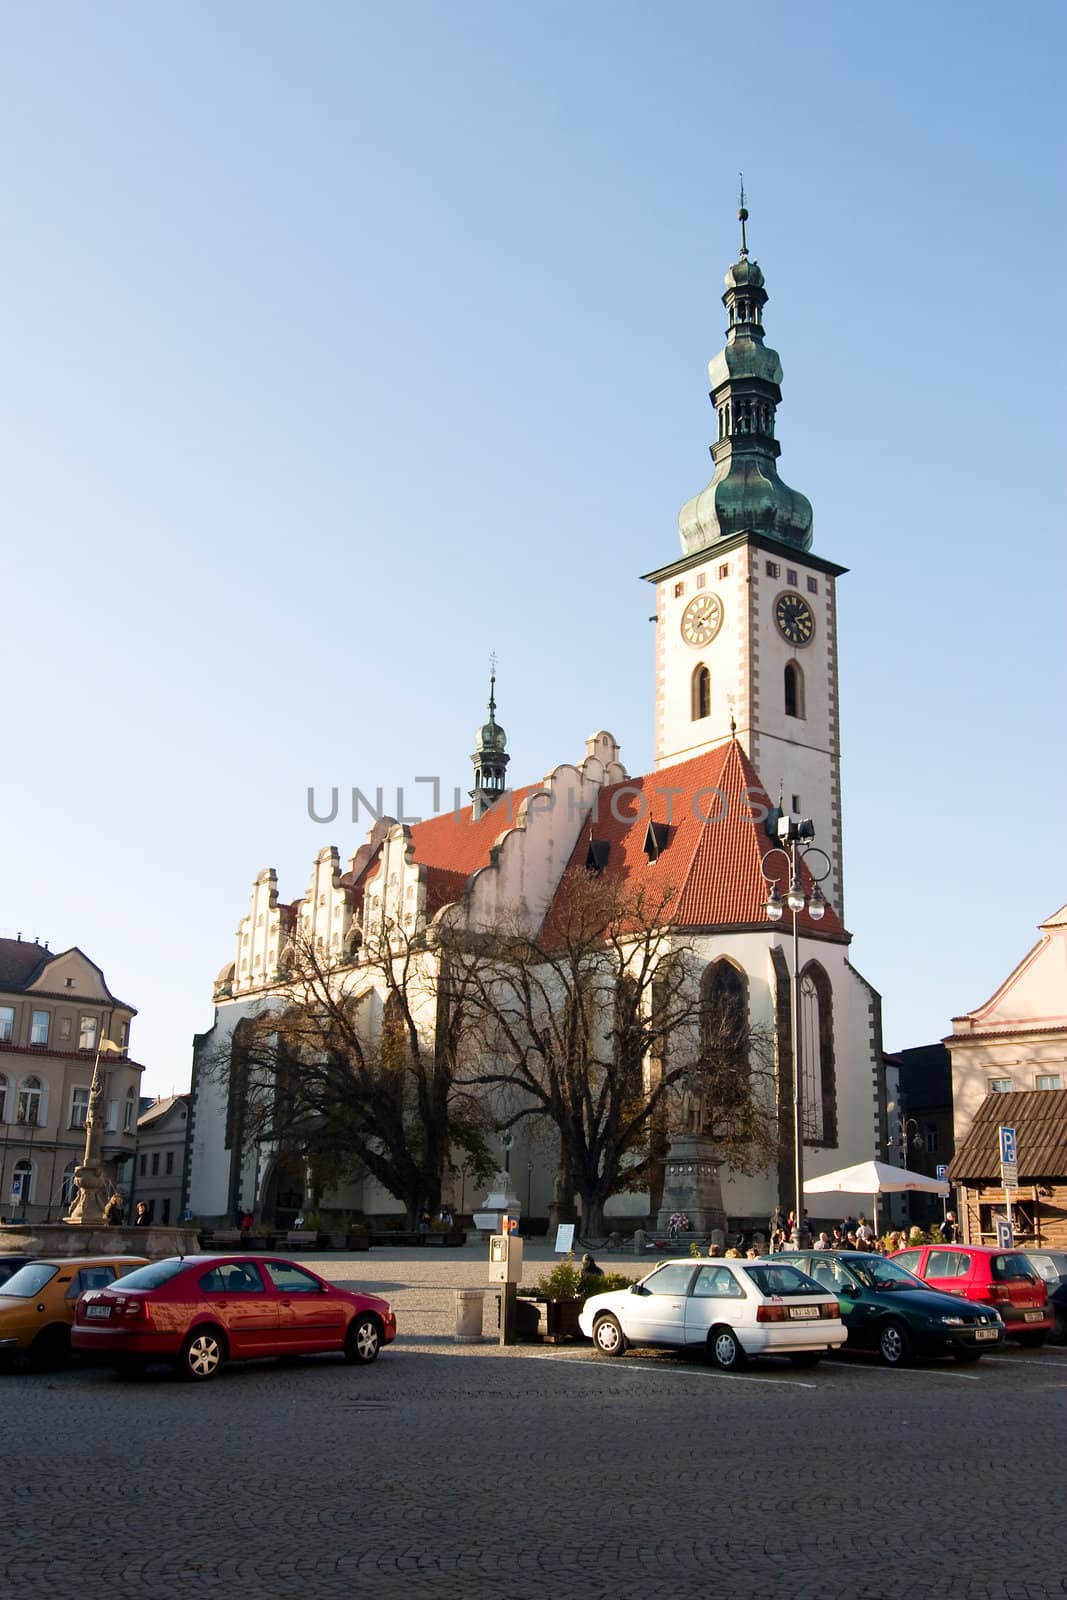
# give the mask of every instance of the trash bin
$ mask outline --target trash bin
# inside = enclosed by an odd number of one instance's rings
[[[481,1342],[483,1338],[483,1306],[485,1290],[481,1289],[460,1289],[455,1292],[456,1321],[455,1326],[455,1338],[457,1342]]]

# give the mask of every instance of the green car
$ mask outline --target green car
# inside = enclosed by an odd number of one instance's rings
[[[916,1356],[952,1355],[959,1362],[974,1363],[986,1350],[995,1351],[1005,1343],[1004,1324],[996,1310],[929,1287],[926,1283],[891,1260],[874,1253],[826,1251],[790,1252],[788,1259],[837,1296],[848,1335],[846,1349],[876,1350],[885,1364],[894,1367],[906,1365]]]

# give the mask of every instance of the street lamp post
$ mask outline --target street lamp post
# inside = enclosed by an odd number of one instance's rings
[[[803,1150],[804,1120],[799,1021],[801,996],[798,915],[806,909],[813,922],[821,919],[827,906],[820,885],[830,872],[831,864],[825,853],[813,846],[814,826],[810,820],[790,814],[778,818],[777,831],[780,845],[769,850],[762,860],[763,876],[770,886],[765,905],[766,916],[773,922],[780,921],[787,905],[792,915],[791,1036],[793,1084],[793,1123],[795,1202],[794,1243],[802,1248],[809,1243],[804,1223],[804,1154]],[[818,857],[826,864],[822,871],[816,871],[808,864],[811,857]],[[784,900],[778,885],[778,876],[787,876],[788,887]],[[804,888],[804,871],[812,883],[810,893]],[[771,860],[779,856],[784,864],[776,870]]]

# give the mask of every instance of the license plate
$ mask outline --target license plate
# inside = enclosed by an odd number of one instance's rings
[[[90,1304],[85,1307],[85,1314],[88,1319],[109,1319],[111,1314],[111,1308],[106,1305],[98,1305]]]
[[[978,1329],[975,1333],[976,1340],[981,1341],[989,1341],[997,1339],[998,1333],[996,1329]]]
[[[819,1308],[816,1306],[797,1306],[790,1308],[790,1317],[793,1319],[817,1319],[819,1315]]]
[[[1038,1309],[1024,1312],[1024,1320],[1031,1322],[1044,1320],[1044,1313]]]

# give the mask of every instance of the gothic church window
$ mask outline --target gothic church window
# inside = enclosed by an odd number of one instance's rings
[[[836,1082],[833,1031],[832,987],[824,968],[817,962],[810,962],[802,972],[800,988],[800,1050],[804,1132],[805,1143],[831,1147],[837,1144]]]

